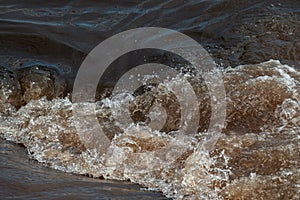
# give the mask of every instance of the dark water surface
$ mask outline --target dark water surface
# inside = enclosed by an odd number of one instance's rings
[[[0,0],[0,137],[17,143],[21,143],[28,149],[0,139],[0,199],[165,199],[160,193],[141,191],[138,186],[127,182],[118,182],[95,179],[61,172],[53,169],[111,179],[130,180],[154,190],[163,191],[165,195],[179,199],[299,199],[299,142],[300,110],[299,106],[300,56],[300,0],[275,1],[271,0],[260,0],[242,1],[238,0],[192,1],[173,0],[165,1],[101,1],[65,0],[45,2],[38,1]],[[124,160],[114,156],[106,159],[118,166],[113,170],[97,159],[97,155],[87,149],[78,141],[70,114],[72,106],[69,100],[64,98],[71,92],[77,71],[85,57],[95,46],[110,36],[129,29],[148,26],[168,28],[179,31],[195,39],[209,52],[220,68],[229,68],[224,72],[224,84],[228,96],[227,125],[224,131],[224,138],[219,140],[215,151],[210,152],[210,157],[213,161],[200,154],[193,142],[195,138],[189,138],[173,145],[192,146],[194,150],[189,149],[172,168],[160,169],[158,174],[139,168],[140,163],[144,163],[148,160],[138,156],[151,151],[168,154],[156,148],[161,144],[173,141],[150,133],[134,139],[128,128],[123,130],[126,140],[132,140],[136,143],[141,154],[126,155]],[[130,148],[121,138],[116,138],[111,148],[124,154],[123,149]],[[120,59],[114,66],[121,67],[137,62],[138,56],[129,57],[124,60]],[[202,119],[209,115],[204,99],[200,109]],[[120,131],[107,122],[107,131],[113,135]],[[106,108],[100,107],[99,112],[104,122],[110,121],[105,118]],[[198,168],[204,161],[211,164],[206,171]],[[115,77],[109,75],[102,83],[109,85]],[[201,83],[195,83],[198,92],[202,95]],[[200,130],[205,130],[207,122],[202,120]],[[151,95],[160,98],[164,98],[159,92]],[[46,166],[28,159],[28,155]],[[250,66],[229,69],[244,64]],[[162,167],[168,160],[161,160]],[[270,59],[279,60],[264,63]],[[142,95],[142,101],[146,101]]]
[[[0,147],[0,170],[1,168],[0,175],[0,198],[3,199],[104,199],[167,199],[157,193],[143,191],[142,192],[138,186],[125,182],[110,181],[94,179],[82,176],[77,176],[50,169],[41,165],[34,161],[27,159],[27,152],[22,147],[6,141],[1,140]]]

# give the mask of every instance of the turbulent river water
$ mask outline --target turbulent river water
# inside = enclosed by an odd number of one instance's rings
[[[0,136],[1,170],[0,199],[20,198],[38,199],[42,198],[117,199],[300,199],[300,45],[300,2],[296,0],[282,1],[240,1],[236,0],[196,1],[94,1],[62,1],[48,3],[36,1],[0,1]],[[86,103],[95,109],[96,118],[111,142],[105,150],[96,148],[90,135],[91,127],[84,127],[85,139],[78,131],[77,124],[81,122],[73,115],[78,103],[74,103],[72,96],[73,84],[80,65],[91,50],[102,41],[120,32],[141,27],[161,27],[178,31],[192,38],[202,45],[215,61],[224,84],[226,111],[224,127],[220,130],[208,129],[214,112],[211,104],[215,101],[207,85],[214,85],[213,81],[208,83],[202,73],[194,73],[187,61],[167,53],[152,48],[128,53],[114,62],[100,80],[94,102]],[[165,81],[140,88],[132,95],[111,95],[111,90],[120,76],[119,72],[146,62],[162,63],[181,70],[181,76],[174,78],[178,87],[184,88],[187,80],[196,94],[198,103],[186,106],[196,108],[198,117],[193,133],[179,129],[182,112],[181,103],[172,92],[170,83]],[[163,114],[153,108],[154,103],[164,107],[165,121],[157,131],[151,125],[152,116]],[[119,114],[128,112],[134,123],[124,124],[118,122],[127,117]],[[215,139],[214,144],[207,147],[206,142]],[[123,106],[125,101],[129,108]]]

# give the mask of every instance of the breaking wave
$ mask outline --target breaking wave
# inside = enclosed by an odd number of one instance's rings
[[[221,132],[207,133],[211,111],[210,103],[211,99],[201,76],[196,75],[189,78],[200,103],[192,106],[199,106],[199,125],[197,134],[188,134],[178,129],[180,116],[180,106],[173,93],[169,93],[168,84],[163,82],[134,95],[120,95],[101,98],[94,103],[98,120],[111,143],[104,155],[95,148],[91,148],[94,139],[88,134],[84,138],[92,144],[88,146],[83,143],[76,130],[76,123],[80,123],[72,114],[74,106],[68,93],[66,81],[57,69],[40,65],[34,65],[13,69],[0,67],[0,136],[7,140],[22,144],[27,148],[29,157],[52,168],[73,173],[108,179],[129,180],[149,190],[161,191],[168,197],[180,199],[299,199],[299,169],[300,99],[300,71],[273,59],[259,64],[239,66],[222,70],[227,102],[225,127]],[[148,126],[150,115],[162,114],[160,110],[150,109],[156,103],[161,103],[165,109],[166,120],[160,130],[155,130]],[[123,101],[128,101],[130,105],[129,110],[134,123],[126,125],[120,124],[112,117],[112,113],[123,109]],[[208,150],[203,148],[207,134],[220,135],[214,148]],[[180,84],[180,78],[176,81]],[[88,133],[90,127],[86,127]]]

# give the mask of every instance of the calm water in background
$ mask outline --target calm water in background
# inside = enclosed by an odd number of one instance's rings
[[[0,65],[10,68],[20,68],[36,64],[49,67],[59,71],[66,78],[68,91],[70,91],[76,72],[87,53],[103,40],[115,34],[128,29],[146,26],[164,27],[180,31],[190,36],[196,40],[209,51],[219,65],[224,67],[258,63],[271,59],[276,59],[300,69],[300,1],[296,0],[282,1],[244,1],[234,0],[226,1],[222,0],[214,1],[145,1],[141,4],[137,1],[100,1],[78,1],[57,1],[49,3],[42,3],[38,1],[0,1]],[[157,193],[140,191],[137,186],[128,183],[103,181],[67,174],[46,168],[27,158],[25,149],[17,145],[0,140],[1,163],[0,182],[1,199],[14,196],[20,199],[61,198],[80,199],[84,198],[105,199],[164,199],[161,195]]]
[[[259,63],[272,59],[276,59],[286,64],[299,68],[300,24],[300,2],[296,0],[280,1],[263,1],[259,0],[247,1],[232,0],[228,1],[223,0],[211,1],[184,1],[180,0],[170,1],[129,1],[65,1],[42,3],[38,1],[1,1],[0,10],[0,57],[0,64],[14,67],[36,64],[49,66],[50,65],[60,70],[68,80],[68,87],[71,88],[78,68],[87,54],[97,45],[105,39],[119,32],[134,28],[149,26],[168,28],[176,30],[188,35],[200,43],[212,56],[219,65],[224,67]]]

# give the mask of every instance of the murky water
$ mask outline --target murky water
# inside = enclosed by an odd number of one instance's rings
[[[57,3],[13,2],[0,2],[0,129],[1,143],[1,198],[52,198],[56,197],[106,199],[164,199],[158,192],[140,191],[138,187],[127,182],[111,182],[97,178],[130,181],[150,190],[161,191],[167,197],[178,199],[300,199],[299,177],[300,91],[300,5],[298,1],[260,1],[243,2],[233,1],[146,1],[142,3],[128,2],[61,1]],[[174,29],[186,34],[199,42],[214,58],[222,74],[226,93],[226,118],[224,130],[208,134],[209,118],[211,114],[211,98],[200,74],[191,74],[188,79],[197,95],[199,111],[199,125],[197,135],[178,130],[181,112],[179,103],[170,91],[170,84],[163,82],[150,89],[138,92],[133,96],[110,96],[108,92],[118,76],[109,74],[100,81],[96,104],[97,117],[111,143],[104,155],[81,141],[75,126],[77,122],[72,112],[77,105],[72,102],[72,87],[78,68],[89,51],[106,38],[122,31],[143,26],[154,26]],[[146,54],[147,61],[161,62],[173,66],[183,62],[161,52],[138,51],[121,58],[111,66],[116,72],[137,63],[142,64]],[[148,127],[149,115],[158,112],[149,108],[157,102],[165,107],[168,117],[160,132]],[[138,124],[125,125],[117,123],[112,114],[114,110],[122,111],[124,101],[128,101],[132,120]],[[219,136],[213,148],[202,149],[207,134]],[[177,79],[178,86],[185,84],[183,80]],[[5,140],[24,145],[26,149]],[[89,175],[95,179],[71,174]]]
[[[1,199],[59,199],[63,198],[70,199],[148,199],[167,199],[158,193],[143,191],[136,185],[131,184],[127,182],[121,182],[93,179],[82,176],[77,176],[50,169],[35,161],[27,159],[27,151],[22,147],[6,141],[1,140],[0,150],[1,156],[1,168],[0,177],[1,181],[0,194]]]

